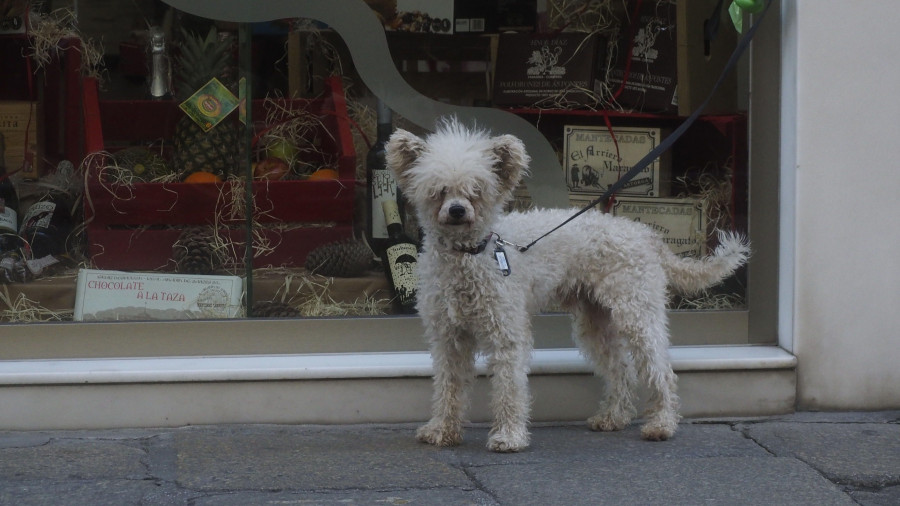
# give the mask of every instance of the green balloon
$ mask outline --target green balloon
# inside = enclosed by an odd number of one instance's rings
[[[759,13],[764,9],[765,5],[765,0],[734,0],[734,4],[747,11],[751,13]]]

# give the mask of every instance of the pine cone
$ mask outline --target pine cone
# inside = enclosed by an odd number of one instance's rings
[[[216,247],[213,227],[199,226],[184,229],[172,247],[173,255],[177,272],[189,274],[210,274],[221,268],[224,263],[224,258]]]
[[[273,301],[258,301],[252,305],[252,316],[254,317],[267,318],[282,318],[297,317],[301,316],[300,311],[296,308],[287,304]]]
[[[371,249],[362,241],[351,238],[323,245],[313,250],[308,254],[305,264],[306,269],[312,273],[326,276],[339,277],[356,277],[361,275],[370,267],[373,257]]]

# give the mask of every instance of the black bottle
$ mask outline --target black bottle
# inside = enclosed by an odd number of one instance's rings
[[[8,283],[15,282],[23,282],[27,280],[27,273],[21,239],[18,235],[18,216],[17,212],[19,204],[16,188],[6,173],[5,156],[5,139],[0,132],[0,282]]]
[[[416,244],[405,234],[396,202],[391,200],[387,200],[382,203],[383,212],[389,235],[388,244],[384,251],[382,259],[392,292],[394,309],[397,313],[411,314],[415,313],[416,295],[418,282],[417,269],[417,256],[418,252]]]
[[[51,192],[30,206],[23,217],[19,235],[27,242],[30,247],[33,258],[40,259],[49,255],[54,257],[68,254],[67,240],[73,229],[73,224],[71,198],[63,192]]]
[[[392,132],[391,110],[379,99],[377,113],[377,139],[368,153],[366,161],[367,171],[367,200],[368,204],[366,235],[366,239],[370,247],[377,256],[382,257],[384,250],[388,244],[388,232],[382,209],[382,203],[389,200],[398,203],[398,207],[402,207],[398,188],[391,172],[386,165],[386,145]]]
[[[17,234],[18,228],[18,210],[19,202],[16,189],[6,172],[5,157],[5,139],[2,133],[0,133],[0,232],[5,233]]]

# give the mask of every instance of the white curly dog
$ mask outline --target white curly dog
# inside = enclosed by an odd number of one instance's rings
[[[529,445],[530,394],[527,383],[532,349],[531,314],[555,301],[574,314],[574,339],[606,380],[606,393],[598,413],[588,420],[593,431],[623,430],[636,414],[632,394],[638,375],[649,385],[650,397],[641,437],[648,440],[666,440],[673,435],[679,422],[676,377],[668,360],[667,285],[686,293],[697,292],[722,280],[747,261],[750,246],[740,235],[719,233],[720,244],[712,256],[700,260],[677,257],[648,226],[591,210],[523,252],[507,245],[505,252],[509,269],[504,272],[495,254],[498,238],[523,245],[570,217],[572,210],[534,210],[526,212],[503,212],[530,161],[522,142],[512,135],[491,136],[483,130],[468,128],[451,118],[441,122],[436,132],[423,138],[398,129],[387,145],[387,160],[403,193],[411,203],[425,235],[419,262],[418,308],[429,340],[435,371],[432,419],[417,431],[417,439],[433,445],[448,446],[460,444],[467,391],[474,378],[475,353],[486,354],[491,374],[493,424],[487,448],[501,452],[520,451]]]

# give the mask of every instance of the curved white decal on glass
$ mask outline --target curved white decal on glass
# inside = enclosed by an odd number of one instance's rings
[[[568,198],[557,154],[543,135],[527,121],[513,114],[493,108],[455,106],[436,101],[422,95],[409,86],[396,69],[391,58],[382,26],[369,6],[362,0],[261,0],[253,2],[238,0],[165,0],[168,4],[182,11],[212,19],[237,22],[260,22],[289,18],[310,18],[326,23],[339,34],[347,45],[358,73],[369,89],[395,111],[417,125],[430,130],[441,116],[455,115],[465,123],[476,122],[497,134],[512,134],[523,140],[532,158],[531,177],[526,183],[535,204],[542,207],[568,207]]]

